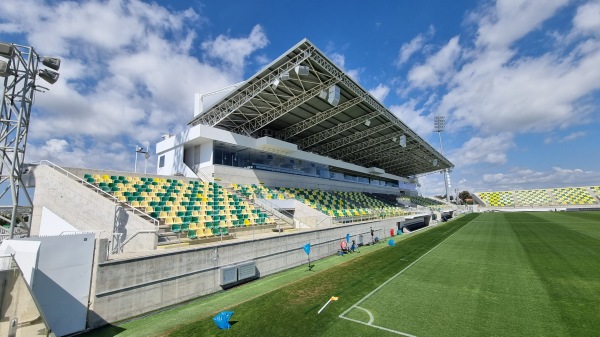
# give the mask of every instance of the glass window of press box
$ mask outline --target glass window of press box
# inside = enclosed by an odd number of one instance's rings
[[[332,171],[328,165],[311,162],[255,149],[251,149],[220,142],[215,142],[213,150],[213,164],[256,169],[266,170],[270,171],[317,177],[321,178],[339,180],[383,186],[398,187],[398,182],[394,181],[387,181]]]

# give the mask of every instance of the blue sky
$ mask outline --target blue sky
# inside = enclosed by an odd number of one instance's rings
[[[208,92],[246,79],[305,37],[437,149],[440,141],[432,131],[434,114],[447,116],[447,130],[443,134],[444,152],[456,166],[451,175],[452,189],[476,191],[594,185],[600,184],[600,104],[600,1],[553,0],[459,1],[215,1],[167,1],[149,2],[133,0],[91,1],[7,0],[0,1],[0,40],[33,46],[41,54],[62,57],[61,78],[47,93],[38,95],[32,116],[26,160],[48,159],[60,165],[133,171],[135,145],[149,146],[151,151],[162,134],[180,132],[193,115],[193,93]],[[443,180],[440,173],[420,178],[423,195],[443,194]],[[155,155],[149,161],[149,172],[154,171]]]

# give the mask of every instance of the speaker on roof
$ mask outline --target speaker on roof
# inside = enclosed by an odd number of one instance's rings
[[[328,97],[328,101],[331,105],[336,106],[339,104],[340,98],[340,88],[336,85],[333,86],[329,88]]]

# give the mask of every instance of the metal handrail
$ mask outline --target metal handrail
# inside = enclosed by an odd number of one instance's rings
[[[38,163],[41,165],[44,164],[58,170],[60,172],[71,178],[76,180],[81,183],[95,190],[95,192],[111,199],[115,204],[119,204],[125,206],[130,210],[132,210],[134,214],[139,213],[143,216],[148,217],[154,224],[157,231],[160,223],[159,220],[153,217],[147,213],[138,209],[127,203],[119,200],[111,194],[106,192],[76,175],[47,160],[42,160]]]
[[[275,216],[276,216],[289,224],[293,225],[294,221],[293,223],[294,216],[290,213],[284,210],[280,210],[276,209],[276,205],[273,203],[269,201],[263,195],[259,193],[260,194],[255,194],[255,198],[254,199],[256,204],[256,196],[260,196],[260,203],[262,204],[263,203],[271,209],[268,209],[262,205],[259,205],[262,207],[267,211]],[[278,213],[284,216],[284,217],[279,216],[275,213]]]

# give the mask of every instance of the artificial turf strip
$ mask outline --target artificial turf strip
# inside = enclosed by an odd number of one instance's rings
[[[201,298],[182,305],[171,308],[139,318],[107,326],[87,332],[84,336],[91,337],[107,337],[111,336],[128,337],[138,337],[161,336],[178,326],[191,323],[203,318],[211,317],[216,313],[225,309],[253,299],[266,293],[274,291],[288,284],[316,274],[374,251],[388,248],[386,244],[382,243],[372,246],[364,246],[360,248],[360,253],[350,254],[343,256],[334,256],[312,262],[315,266],[310,272],[305,265],[264,277],[256,281],[222,292]],[[396,243],[417,235],[422,235],[435,227],[428,227],[418,232],[394,237]],[[299,253],[303,253],[299,248]]]
[[[210,317],[202,319],[174,330],[169,336],[214,336],[230,334],[237,336],[315,336],[319,335],[344,336],[350,334],[359,336],[368,335],[382,335],[380,331],[374,331],[370,328],[339,319],[338,315],[378,286],[462,227],[478,215],[468,215],[449,223],[429,230],[421,235],[411,236],[394,247],[389,247],[364,255],[338,266],[319,273],[252,300],[228,309],[234,311],[232,330],[219,330]],[[316,311],[332,296],[339,296],[339,300],[331,304],[319,316]]]
[[[598,260],[600,253],[600,240],[596,237],[600,231],[600,213],[503,213],[499,214],[484,214],[458,232],[412,267],[360,304],[361,308],[369,310],[375,318],[373,324],[379,326],[417,336],[596,336],[600,330],[600,271]],[[345,316],[365,322],[369,321],[364,310],[355,308]],[[367,326],[374,331],[369,335],[381,335],[383,331]]]

